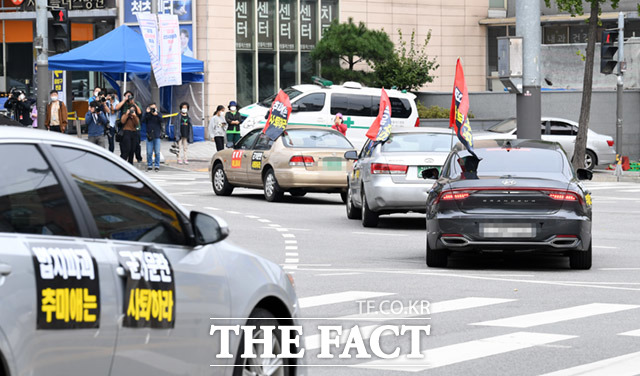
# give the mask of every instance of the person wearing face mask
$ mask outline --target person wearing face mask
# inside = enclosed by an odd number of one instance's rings
[[[138,162],[142,162],[141,150],[140,123],[140,119],[142,116],[142,112],[140,104],[135,100],[132,91],[128,91],[124,93],[122,100],[119,104],[115,106],[116,111],[121,111],[121,117],[126,114],[132,109],[135,114],[138,121],[136,125],[135,133],[133,135],[135,138],[131,140],[133,149],[133,154]]]
[[[160,164],[161,139],[162,135],[162,116],[158,110],[156,103],[152,102],[146,109],[146,111],[142,118],[142,122],[146,123],[146,135],[147,143],[146,141],[147,161],[147,171],[151,171],[155,164],[155,171],[158,172]],[[155,154],[155,158],[151,161],[154,154]]]
[[[240,130],[241,116],[237,109],[237,103],[234,101],[230,101],[228,108],[229,108],[229,112],[226,113],[225,118],[227,125],[227,141],[235,144],[240,138]]]
[[[210,121],[208,130],[211,138],[215,143],[217,151],[224,150],[224,139],[226,131],[227,126],[224,114],[224,105],[218,105],[214,114]]]
[[[101,108],[101,103],[94,101],[89,103],[89,110],[85,116],[85,121],[87,126],[89,142],[93,143],[104,148],[105,146],[105,131],[108,126],[108,120]]]
[[[47,104],[46,110],[45,123],[45,127],[50,131],[65,133],[67,126],[68,122],[67,113],[67,109],[64,103],[59,100],[59,93],[55,90],[50,91],[50,103]]]
[[[179,145],[178,164],[188,164],[187,152],[188,144],[193,142],[193,127],[192,122],[188,114],[189,105],[186,101],[180,104],[180,114],[178,118],[178,122],[175,128],[175,138]]]

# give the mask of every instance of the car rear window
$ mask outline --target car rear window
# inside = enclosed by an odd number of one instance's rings
[[[392,134],[387,142],[382,145],[381,150],[383,152],[449,152],[452,146],[457,140],[452,144],[452,136],[449,134],[427,133],[401,133],[399,134]]]
[[[283,142],[286,147],[301,148],[325,148],[348,149],[353,149],[353,145],[341,134],[327,130],[321,129],[316,130],[310,129],[300,129],[298,130],[288,130],[283,135]]]
[[[510,149],[499,147],[494,148],[475,149],[477,156],[482,159],[477,163],[477,177],[491,177],[509,175],[516,177],[540,177],[540,174],[559,174],[569,178],[572,176],[571,168],[566,157],[562,151],[556,150],[523,147]],[[465,163],[468,157],[473,158],[468,151],[465,150],[453,156],[450,161],[449,168],[449,176],[454,178],[460,175],[465,167]]]

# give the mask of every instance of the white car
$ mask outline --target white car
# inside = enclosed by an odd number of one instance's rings
[[[346,135],[356,148],[363,146],[366,141],[366,133],[378,114],[381,89],[364,87],[356,82],[346,82],[342,85],[314,84],[295,85],[284,90],[288,95],[292,104],[292,112],[289,119],[289,125],[311,125],[328,127],[332,126],[335,115],[340,112],[348,129]],[[385,89],[390,99],[392,110],[392,122],[394,129],[403,128],[411,128],[419,126],[419,119],[414,94],[397,90]],[[241,108],[239,113],[247,118],[241,125],[241,135],[243,136],[253,128],[266,126],[266,116],[276,94],[260,102]]]
[[[576,137],[578,130],[578,123],[566,119],[546,117],[543,117],[541,121],[541,140],[558,142],[562,147],[570,160],[573,156]],[[614,146],[614,139],[609,136],[597,133],[589,129],[588,131],[585,160],[585,168],[591,170],[598,165],[606,165],[615,163],[616,152]],[[516,131],[517,123],[515,118],[509,118],[491,127],[485,132],[478,133],[474,134],[474,139],[513,139],[517,138]]]

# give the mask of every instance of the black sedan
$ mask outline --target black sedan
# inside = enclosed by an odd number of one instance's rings
[[[459,144],[450,153],[440,174],[436,168],[423,171],[423,178],[438,178],[427,198],[427,225],[426,262],[429,267],[446,267],[451,251],[469,252],[489,250],[510,252],[527,251],[537,251],[569,256],[571,269],[590,269],[592,262],[592,248],[591,233],[592,213],[590,193],[580,184],[579,180],[590,180],[593,174],[584,168],[574,171],[561,147],[557,143],[534,140],[485,140],[474,143],[477,159]]]

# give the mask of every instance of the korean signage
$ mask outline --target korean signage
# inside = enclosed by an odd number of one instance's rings
[[[274,16],[275,0],[258,0],[257,16],[258,20],[258,48],[264,50],[274,50],[274,36],[275,20]]]
[[[36,281],[36,329],[66,329],[99,328],[100,316],[100,289],[97,263],[86,248],[74,246],[58,246],[48,243],[44,244],[30,244],[33,255],[34,273]]]
[[[66,96],[65,88],[66,88],[65,82],[66,80],[66,72],[64,71],[57,70],[52,72],[52,88],[58,92],[58,96],[64,103]]]
[[[252,9],[253,2],[248,0],[238,0],[236,3],[235,15],[236,21],[236,50],[253,50],[253,36],[254,32],[253,27],[253,13]]]
[[[125,270],[126,276],[125,291],[123,303],[123,327],[173,328],[175,324],[176,300],[174,274],[170,263],[163,251],[146,246],[142,251],[128,250],[122,250],[118,252],[119,263]]]
[[[296,46],[296,6],[297,2],[293,0],[281,0],[279,3],[279,9],[278,13],[279,21],[279,44],[280,50],[287,51],[294,51]]]
[[[65,8],[71,10],[87,10],[100,9],[115,8],[116,4],[116,0],[48,0],[48,8]],[[34,11],[35,9],[36,0],[24,0],[21,9],[25,11]]]
[[[158,14],[170,14],[178,16],[178,20],[181,22],[188,22],[192,21],[192,0],[154,0],[158,1]],[[153,0],[124,0],[124,17],[125,23],[137,23],[136,14],[151,12],[151,3]]]
[[[147,51],[148,51],[152,68],[157,79],[162,77],[162,69],[160,63],[158,43],[158,25],[156,15],[149,13],[139,13],[136,15],[140,27],[140,31],[143,37]]]
[[[160,63],[162,76],[156,78],[159,87],[177,85],[182,85],[182,61],[181,57],[182,53],[179,34],[180,34],[178,21],[178,17],[173,15],[158,14],[158,33],[160,56]]]
[[[321,32],[323,33],[330,25],[333,20],[338,18],[338,7],[337,0],[323,0],[322,3],[320,13]]]
[[[300,48],[304,51],[312,50],[315,46],[318,39],[317,36],[317,19],[316,15],[317,1],[300,1]]]

